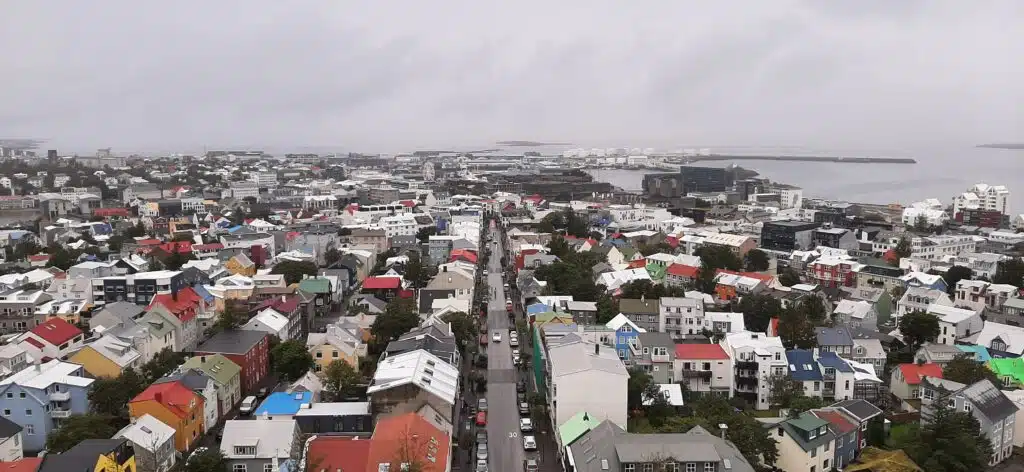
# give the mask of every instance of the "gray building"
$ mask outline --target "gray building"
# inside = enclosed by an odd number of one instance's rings
[[[574,323],[585,326],[597,324],[597,307],[596,302],[572,301],[566,304],[566,309],[573,317]]]
[[[815,328],[818,348],[824,352],[833,352],[841,356],[848,356],[852,354],[854,344],[852,336],[847,328],[842,326],[838,327],[821,327]]]
[[[320,434],[343,433],[353,434],[364,433],[372,433],[374,427],[370,404],[369,402],[331,402],[327,403],[313,403],[307,408],[301,408],[294,416],[301,434]]]
[[[454,334],[438,325],[432,323],[424,327],[414,328],[388,344],[381,356],[381,360],[391,356],[418,350],[424,350],[457,367],[461,365],[461,357]]]
[[[656,332],[660,330],[660,323],[659,319],[660,315],[659,300],[642,298],[640,299],[620,299],[619,311],[635,324],[639,327],[651,332]]]
[[[295,420],[262,419],[252,420],[229,420],[225,422],[220,449],[225,458],[226,470],[260,472],[277,469],[267,467],[277,465],[291,459],[298,460],[301,453],[298,437],[298,429]]]
[[[751,472],[755,470],[733,444],[697,425],[686,433],[674,434],[635,434],[627,433],[609,420],[605,420],[570,444],[566,446],[567,459],[575,465],[575,472],[635,471],[658,470]]]
[[[1012,456],[1015,430],[1015,415],[1018,410],[1017,406],[990,381],[986,379],[969,385],[942,379],[924,377],[921,383],[921,421],[924,425],[932,418],[937,408],[942,405],[954,411],[969,412],[980,423],[980,431],[992,442],[993,454],[988,464],[992,467]]]
[[[673,378],[673,363],[675,355],[675,343],[669,334],[661,332],[647,332],[637,334],[637,352],[633,353],[634,364],[641,368],[650,375],[655,383],[673,383],[677,380]]]

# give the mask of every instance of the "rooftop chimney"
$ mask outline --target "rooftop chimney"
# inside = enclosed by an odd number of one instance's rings
[[[594,344],[595,349],[594,350],[595,355],[599,355],[600,345],[597,343]]]
[[[718,426],[720,430],[721,439],[725,440],[726,438],[726,433],[728,429],[728,425],[724,423],[720,423]]]

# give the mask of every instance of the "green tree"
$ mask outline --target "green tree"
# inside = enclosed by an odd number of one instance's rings
[[[270,351],[270,359],[272,368],[283,378],[292,381],[297,380],[307,373],[314,363],[311,353],[307,350],[304,342],[297,340],[288,340],[279,343]]]
[[[63,420],[61,428],[51,431],[46,441],[46,448],[49,453],[59,453],[67,451],[82,441],[88,439],[108,439],[118,432],[120,424],[116,418],[109,415],[87,413],[80,415],[73,415]]]
[[[969,385],[985,379],[989,380],[998,387],[1001,383],[997,375],[983,364],[975,361],[973,358],[967,355],[958,355],[943,367],[943,379]]]
[[[123,234],[127,238],[134,238],[143,237],[148,233],[144,224],[140,221],[133,226],[125,230]]]
[[[900,259],[910,257],[912,253],[912,249],[910,240],[905,236],[901,238],[893,248],[893,253]]]
[[[909,445],[907,452],[921,468],[930,472],[970,472],[986,470],[993,451],[992,444],[981,430],[979,423],[970,413],[951,410],[942,402],[936,402],[931,420],[921,427],[918,443]]]
[[[724,269],[734,271],[739,271],[743,269],[743,264],[739,257],[729,248],[725,246],[713,245],[704,245],[697,249],[694,254],[701,258],[703,264],[707,265],[715,269]]]
[[[370,328],[373,339],[370,347],[379,353],[382,348],[392,341],[419,325],[420,319],[415,306],[415,302],[410,299],[396,298],[387,304],[385,312],[377,316]]]
[[[810,349],[816,347],[816,337],[813,324],[808,317],[806,313],[797,306],[790,306],[782,311],[779,318],[779,335],[784,345],[788,349]]]
[[[954,296],[957,283],[961,280],[965,279],[969,280],[973,278],[973,272],[969,267],[953,265],[955,266],[949,268],[943,276],[943,278],[947,285],[947,293]]]
[[[417,240],[421,243],[426,243],[429,241],[429,237],[437,234],[437,227],[426,227],[418,230],[416,236]]]
[[[627,385],[627,410],[630,412],[640,411],[644,405],[645,395],[652,393],[651,386],[654,385],[652,376],[645,372],[641,368],[636,367],[629,369],[629,377]]]
[[[199,451],[188,457],[187,462],[184,467],[184,472],[228,472],[226,459],[219,448],[208,448],[200,452]]]
[[[1021,287],[1024,283],[1024,261],[1020,257],[998,262],[996,272],[991,282],[998,284],[1007,284]]]
[[[758,249],[751,249],[746,255],[744,259],[744,266],[747,271],[752,271],[759,272],[768,270],[770,266],[770,260],[768,256],[765,252]]]
[[[179,270],[187,261],[194,259],[194,256],[190,253],[186,254],[176,251],[174,251],[163,260],[164,267],[168,270]]]
[[[649,280],[637,280],[626,283],[621,286],[621,298],[626,299],[638,299],[642,297],[649,299],[659,299],[665,297],[681,297],[685,295],[685,289],[677,286],[668,286],[660,284],[654,284]]]
[[[141,366],[141,374],[146,384],[151,383],[165,376],[174,370],[183,363],[185,357],[184,353],[176,352],[168,347],[158,352],[150,361]]]
[[[443,316],[441,320],[450,324],[453,333],[460,350],[464,354],[467,347],[471,345],[477,338],[477,323],[474,317],[464,312],[453,312]]]
[[[328,267],[332,266],[340,260],[341,256],[340,252],[336,248],[332,247],[326,250],[324,254],[324,259],[325,263]]]
[[[766,332],[771,319],[780,315],[783,309],[779,299],[770,295],[756,294],[742,297],[737,309],[744,314],[745,326],[750,330],[756,332]]]
[[[798,274],[796,270],[790,267],[786,267],[778,276],[778,279],[781,284],[786,287],[791,287],[794,285],[801,283],[800,275]]]
[[[275,264],[270,272],[273,274],[283,274],[285,279],[286,283],[291,284],[298,283],[306,276],[316,276],[318,268],[314,262],[308,261],[283,261]]]
[[[641,245],[639,249],[642,255],[646,257],[655,254],[663,253],[672,254],[676,251],[671,245],[666,242],[661,242],[654,244],[647,244]]]
[[[618,299],[607,294],[603,285],[600,285],[598,290],[601,294],[596,301],[597,309],[596,320],[598,324],[603,325],[615,317],[619,312]]]
[[[900,331],[903,336],[903,340],[914,352],[926,342],[934,342],[937,338],[940,332],[939,323],[939,318],[935,315],[919,310],[915,310],[903,316],[899,321],[899,327]]]
[[[429,282],[437,273],[437,266],[423,263],[422,257],[416,251],[409,254],[409,261],[406,266],[405,278],[411,281],[416,288],[424,288]]]
[[[50,250],[51,257],[47,263],[47,267],[55,267],[64,271],[67,271],[70,267],[76,263],[75,258],[78,256],[76,256],[62,246],[58,246]]]
[[[363,379],[359,373],[347,362],[340,360],[333,360],[323,371],[321,376],[323,381],[324,389],[334,401],[340,401],[356,393],[358,386],[363,383]]]
[[[146,388],[148,382],[134,369],[128,368],[118,378],[106,378],[102,377],[95,379],[91,386],[88,396],[91,410],[95,413],[119,418],[126,422],[128,417],[127,403]]]
[[[213,327],[213,331],[233,330],[238,328],[248,322],[249,318],[249,312],[244,301],[235,299],[225,300],[224,309],[218,315]]]
[[[548,245],[549,250],[551,254],[560,258],[560,259],[564,259],[568,257],[571,250],[567,242],[563,236],[559,234],[555,234],[552,238]]]

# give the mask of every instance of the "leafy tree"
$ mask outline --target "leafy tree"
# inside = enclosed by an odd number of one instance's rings
[[[46,449],[51,453],[59,453],[67,451],[82,441],[88,439],[108,439],[118,432],[120,424],[116,418],[108,415],[91,413],[80,415],[73,415],[64,420],[60,428],[52,431],[47,438]]]
[[[88,395],[91,410],[95,413],[120,418],[126,423],[128,416],[127,403],[146,388],[148,382],[137,372],[133,369],[129,368],[116,378],[98,378],[93,382]]]
[[[779,335],[784,345],[788,349],[810,349],[816,347],[816,337],[814,329],[814,325],[810,320],[805,312],[798,306],[791,306],[783,310],[779,318]]]
[[[429,241],[429,237],[437,234],[437,227],[426,227],[418,230],[416,236],[417,240],[421,243],[425,243]]]
[[[979,423],[970,413],[950,410],[943,402],[937,402],[930,421],[921,427],[918,443],[909,445],[909,450],[905,450],[921,468],[930,472],[972,472],[986,469],[993,452],[992,444],[981,431]]]
[[[695,251],[694,255],[700,257],[703,263],[715,269],[724,269],[734,271],[739,271],[743,269],[743,264],[739,257],[729,248],[725,246],[713,245],[703,245]]]
[[[991,282],[998,284],[1007,284],[1021,287],[1024,283],[1024,261],[1020,257],[998,262],[996,272]]]
[[[768,270],[770,266],[770,260],[768,256],[765,252],[758,249],[751,249],[746,255],[744,259],[744,266],[747,271],[752,271],[759,272]]]
[[[551,254],[560,258],[560,259],[564,259],[568,257],[571,250],[567,242],[563,236],[559,234],[555,234],[552,238],[548,245]]]
[[[790,417],[797,417],[802,413],[807,411],[824,407],[826,404],[821,397],[809,397],[802,394],[791,399],[788,408]]]
[[[106,243],[109,251],[117,253],[121,251],[125,238],[121,235],[114,235],[109,238]]]
[[[283,274],[285,279],[286,283],[291,284],[298,283],[306,276],[316,276],[318,268],[315,263],[308,261],[283,261],[275,264],[271,271],[272,274]]]
[[[472,344],[477,338],[477,326],[476,319],[472,316],[464,312],[453,312],[443,316],[442,321],[449,323],[454,334],[460,350],[464,355],[466,348]]]
[[[755,294],[743,297],[738,305],[737,309],[744,314],[745,326],[752,331],[758,332],[762,332],[766,331],[772,318],[780,315],[783,309],[780,300],[770,295]]]
[[[50,250],[51,257],[47,263],[47,267],[56,267],[66,272],[72,265],[76,264],[75,260],[76,256],[62,246],[58,246]]]
[[[228,472],[226,459],[218,447],[212,447],[188,457],[187,462],[184,467],[184,472]]]
[[[607,294],[603,285],[600,285],[598,290],[601,294],[596,301],[597,309],[596,319],[597,323],[603,325],[619,314],[618,299]]]
[[[414,287],[419,288],[425,287],[429,282],[437,273],[437,266],[424,264],[422,258],[418,252],[409,253],[409,261],[406,266],[405,278],[413,283]]]
[[[191,253],[185,254],[174,250],[169,256],[164,259],[163,264],[167,270],[179,270],[187,261],[194,259],[194,257]]]
[[[328,267],[332,266],[340,260],[341,256],[340,252],[336,248],[332,247],[326,250],[324,254],[324,259],[325,263]]]
[[[768,379],[770,386],[770,391],[769,402],[772,407],[785,408],[789,407],[794,398],[804,395],[803,383],[792,379],[787,375],[783,374],[781,375],[773,375]]]
[[[185,357],[183,353],[177,352],[168,347],[161,350],[148,362],[141,366],[141,373],[146,385],[165,376],[174,370],[183,363]]]
[[[675,409],[669,402],[668,398],[658,385],[652,382],[648,386],[645,390],[643,396],[646,402],[650,402],[645,407],[645,415],[649,420],[652,426],[659,427],[663,425],[665,420],[675,415]]]
[[[286,379],[294,381],[302,377],[313,365],[314,361],[311,353],[307,350],[304,342],[297,340],[287,340],[278,344],[271,350],[270,355],[271,365],[276,372]]]
[[[939,323],[939,318],[935,315],[920,310],[916,310],[906,314],[899,321],[899,328],[905,342],[914,352],[926,342],[932,342],[936,340],[940,332]]]
[[[650,387],[654,385],[652,376],[640,369],[635,367],[629,370],[629,377],[627,385],[627,409],[629,412],[640,411],[643,407],[643,402],[645,398],[645,394],[650,392]]]
[[[666,242],[661,242],[656,244],[649,244],[641,245],[639,249],[641,253],[646,257],[655,254],[663,253],[672,254],[676,251],[671,245]]]
[[[999,386],[1001,383],[997,375],[983,364],[975,361],[969,355],[958,355],[943,368],[943,379],[957,382],[969,385],[985,379],[992,381],[994,385]]]
[[[335,401],[339,401],[354,394],[357,388],[363,381],[362,376],[347,362],[340,360],[333,360],[323,371],[321,375],[323,382],[324,388]]]
[[[959,281],[965,279],[969,280],[973,278],[973,272],[969,267],[955,265],[947,270],[943,277],[947,285],[947,292],[952,296],[955,292],[956,286]]]
[[[893,248],[893,253],[900,259],[910,257],[912,253],[912,247],[909,238],[905,237],[901,238]]]
[[[127,238],[133,238],[142,237],[147,234],[146,228],[142,222],[138,221],[135,225],[125,230],[123,234]]]
[[[231,330],[236,329],[249,321],[249,313],[242,300],[233,299],[225,300],[224,309],[218,314],[217,319],[213,327],[213,331]]]
[[[370,328],[373,339],[371,347],[375,347],[375,352],[380,352],[379,349],[419,325],[420,319],[415,306],[415,302],[410,299],[396,298],[387,304],[385,312],[377,316]]]
[[[42,251],[45,249],[34,241],[36,240],[29,238],[23,238],[26,240],[16,243],[14,251],[14,258],[20,260],[25,258],[30,255],[35,255]]]
[[[685,295],[685,288],[676,286],[668,286],[660,284],[654,284],[649,280],[637,280],[622,285],[621,290],[621,298],[628,299],[638,299],[642,297],[649,299],[659,299],[665,297],[681,297]]]

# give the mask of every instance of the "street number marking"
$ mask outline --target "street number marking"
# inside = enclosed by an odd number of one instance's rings
[[[514,439],[517,438],[518,434],[517,432],[510,432],[508,437]]]

